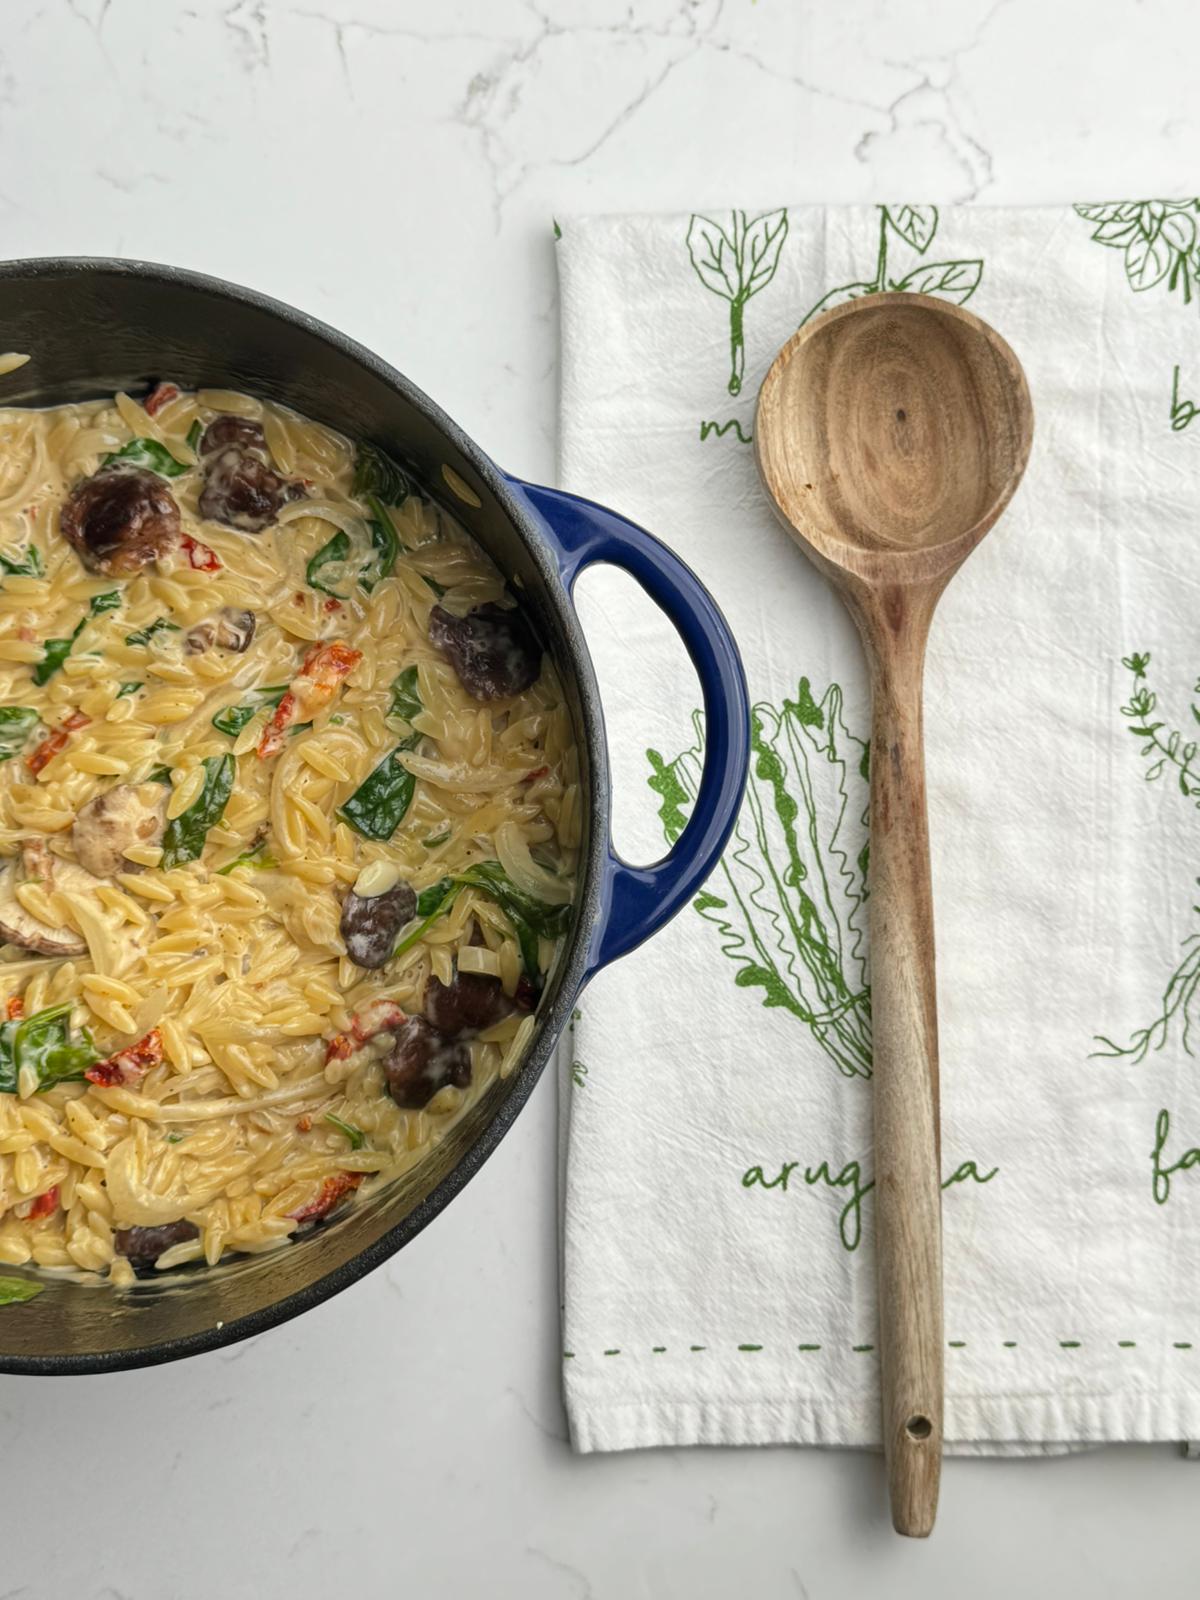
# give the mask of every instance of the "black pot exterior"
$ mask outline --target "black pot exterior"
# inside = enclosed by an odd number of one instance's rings
[[[186,387],[230,388],[277,400],[358,440],[369,441],[396,456],[458,518],[503,571],[526,606],[560,674],[574,721],[587,806],[577,908],[571,934],[541,1002],[538,1028],[521,1069],[506,1083],[494,1085],[417,1169],[331,1223],[274,1252],[170,1274],[120,1291],[106,1283],[35,1274],[46,1287],[35,1300],[0,1311],[0,1372],[45,1375],[80,1374],[149,1365],[213,1349],[268,1329],[331,1296],[383,1262],[418,1233],[468,1182],[511,1125],[550,1056],[589,969],[589,939],[602,911],[608,846],[609,776],[598,695],[588,653],[555,556],[529,503],[466,435],[402,375],[345,336],[279,302],[204,276],[150,263],[69,258],[0,263],[0,344],[33,357],[27,365],[0,379],[0,404],[46,405],[110,395],[119,388],[138,394],[163,377]],[[480,504],[464,504],[448,486],[444,468],[458,475]],[[6,1275],[33,1276],[24,1269],[0,1268]]]

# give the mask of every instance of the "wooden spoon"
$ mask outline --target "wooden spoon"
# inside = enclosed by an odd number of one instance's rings
[[[1032,408],[1022,368],[1009,346],[981,320],[958,307],[924,295],[883,292],[837,307],[801,329],[777,356],[759,392],[755,437],[759,471],[776,510],[799,545],[841,592],[861,632],[873,681],[869,895],[876,1215],[884,1442],[894,1527],[902,1534],[927,1536],[936,1516],[943,1433],[943,1360],[940,1157],[934,937],[923,754],[922,679],[927,636],[936,603],[956,571],[998,518],[1021,480],[1032,442]]]

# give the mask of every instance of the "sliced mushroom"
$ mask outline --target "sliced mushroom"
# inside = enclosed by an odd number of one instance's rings
[[[229,607],[224,607],[216,619],[216,642],[219,647],[235,653],[244,653],[253,640],[256,628],[256,615],[252,610]]]
[[[400,881],[386,891],[370,896],[363,896],[351,889],[343,904],[339,930],[346,945],[347,955],[356,965],[368,969],[375,969],[385,966],[391,958],[399,930],[413,917],[416,909],[416,894],[406,882]]]
[[[444,1034],[423,1017],[407,1017],[395,1030],[392,1045],[381,1064],[388,1090],[396,1104],[404,1108],[420,1109],[447,1083],[463,1089],[471,1083],[471,1058],[465,1040]]]
[[[139,1226],[116,1230],[113,1236],[114,1248],[117,1254],[123,1256],[136,1266],[151,1267],[159,1256],[175,1244],[197,1238],[200,1232],[195,1225],[184,1219],[153,1227]]]
[[[267,448],[265,433],[261,423],[234,414],[224,413],[214,418],[202,433],[197,454],[203,458],[230,448],[260,451],[266,460]]]
[[[80,956],[87,952],[87,942],[72,928],[50,925],[33,916],[16,898],[15,889],[18,881],[14,864],[9,862],[0,871],[0,940],[40,955],[66,957]]]
[[[505,994],[500,980],[487,975],[459,972],[456,968],[450,985],[445,985],[432,975],[427,982],[424,995],[424,1012],[427,1019],[445,1035],[469,1034],[491,1026],[510,1014],[513,1008]]]
[[[185,636],[184,645],[187,654],[199,654],[204,653],[211,648],[215,640],[216,630],[214,622],[209,619],[192,627]]]
[[[174,497],[161,478],[149,470],[109,467],[78,483],[60,512],[60,529],[90,569],[111,576],[126,576],[151,562],[179,538],[180,512]]]
[[[188,654],[204,653],[215,645],[234,653],[243,653],[253,640],[257,619],[253,611],[225,606],[216,617],[208,619],[192,627],[185,636],[185,648]]]
[[[162,836],[169,790],[160,783],[121,784],[98,795],[79,811],[72,829],[72,842],[79,865],[96,877],[110,877],[129,867],[124,853],[130,846],[156,844]]]
[[[428,627],[430,641],[448,658],[469,696],[487,703],[525,692],[537,679],[541,669],[542,649],[521,611],[487,603],[459,618],[437,605],[431,611]]]
[[[205,479],[198,503],[201,516],[245,532],[258,533],[275,521],[281,507],[293,499],[306,497],[302,483],[283,479],[272,468],[262,425],[230,414],[216,417],[201,436],[198,450]]]

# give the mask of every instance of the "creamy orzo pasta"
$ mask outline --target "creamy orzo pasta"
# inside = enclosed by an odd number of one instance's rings
[[[131,1275],[275,1246],[367,1187],[412,1167],[488,1083],[513,1071],[531,1034],[538,996],[568,919],[579,834],[579,779],[567,711],[553,670],[498,573],[459,526],[391,461],[281,407],[228,391],[184,392],[164,382],[147,396],[0,414],[0,1009],[0,1262]]]

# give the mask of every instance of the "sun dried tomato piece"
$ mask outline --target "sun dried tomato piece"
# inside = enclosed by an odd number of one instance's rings
[[[59,1185],[55,1185],[32,1201],[27,1214],[28,1221],[49,1216],[59,1209],[60,1199]]]
[[[179,396],[181,391],[173,382],[159,382],[146,398],[144,408],[149,416],[153,417],[164,407]]]
[[[351,1029],[354,1038],[361,1044],[382,1032],[393,1029],[406,1019],[406,1014],[396,1002],[384,999],[378,999],[371,1002],[352,1018]]]
[[[299,1224],[325,1217],[345,1195],[358,1187],[364,1174],[359,1173],[343,1172],[324,1179],[316,1197],[308,1205],[288,1215]]]
[[[334,1060],[343,1060],[352,1055],[357,1047],[354,1040],[348,1035],[339,1033],[331,1038],[327,1045],[325,1060],[326,1064]]]
[[[101,1087],[128,1086],[136,1083],[163,1060],[163,1043],[160,1029],[154,1028],[137,1043],[86,1069],[84,1076],[93,1083]]]
[[[212,548],[187,534],[181,534],[180,545],[192,569],[207,572],[215,572],[222,569],[222,563]]]
[[[36,746],[27,759],[27,764],[31,773],[35,775],[41,772],[50,761],[66,747],[70,733],[90,724],[91,718],[80,712],[74,712],[64,721],[57,730]]]
[[[371,1039],[385,1031],[393,1031],[406,1021],[406,1014],[396,1002],[384,999],[377,999],[367,1004],[362,1011],[352,1016],[349,1033],[338,1033],[327,1042],[325,1063],[346,1059]]]
[[[263,731],[257,750],[259,758],[270,758],[282,749],[287,729],[295,722],[311,720],[316,713],[330,703],[342,681],[360,662],[363,653],[339,641],[332,641],[317,645],[310,651]]]

